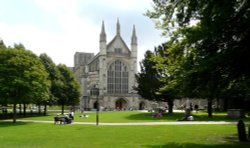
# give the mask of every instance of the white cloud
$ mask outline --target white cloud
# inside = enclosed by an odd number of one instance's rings
[[[114,8],[128,11],[131,10],[145,9],[146,8],[151,5],[150,4],[151,0],[128,0],[124,1],[116,0],[98,0],[98,2],[104,5],[107,5],[108,3],[108,6]]]
[[[76,10],[77,6],[77,0],[35,0],[35,3],[39,6],[46,11],[48,11],[53,14],[53,13],[56,14],[62,14],[72,12]]]
[[[73,58],[75,51],[83,51],[83,47],[85,52],[98,52],[98,35],[95,29],[85,25],[86,30],[81,30],[78,32],[64,33],[62,34],[54,32],[50,32],[45,30],[40,30],[40,29],[28,24],[22,24],[11,26],[4,23],[0,23],[0,29],[1,35],[6,45],[11,45],[14,43],[21,43],[25,45],[27,49],[31,50],[38,55],[42,53],[47,53],[53,60],[57,64],[61,63],[65,64],[69,66],[73,66]],[[85,33],[89,31],[94,32],[92,36]],[[96,47],[92,45],[97,45]]]
[[[53,60],[57,64],[62,63],[68,66],[73,66],[73,59],[75,51],[97,53],[99,49],[99,35],[101,30],[101,21],[98,15],[101,15],[101,19],[106,19],[110,20],[109,12],[117,13],[117,16],[126,14],[126,12],[141,13],[141,18],[145,8],[150,5],[150,0],[129,0],[125,1],[109,0],[94,0],[89,1],[67,0],[35,0],[35,4],[40,8],[43,16],[45,19],[49,14],[55,20],[47,23],[55,23],[56,28],[48,30],[40,26],[43,24],[31,24],[15,22],[16,23],[2,22],[0,21],[0,36],[8,46],[14,43],[21,43],[38,55],[42,53],[47,53]],[[130,22],[136,20],[138,24],[136,26],[138,33],[139,46],[138,47],[138,62],[142,59],[145,51],[148,49],[153,49],[155,45],[159,44],[159,38],[156,33],[153,33],[153,28],[144,28],[149,25],[143,21],[146,19],[137,19],[137,18],[126,20],[129,18],[138,17],[138,15],[133,16],[129,15],[119,21],[126,23],[122,25],[122,35],[129,31],[129,37],[123,36],[129,46],[132,26],[126,26],[128,25],[126,21]],[[115,28],[116,18],[114,18],[114,22],[105,21],[107,37],[109,42],[113,37],[110,30],[115,31]],[[96,3],[103,6],[103,10],[101,11],[96,8]],[[83,9],[93,9],[93,11],[80,11]],[[100,12],[104,12],[108,11],[108,14],[100,14]],[[126,27],[130,29],[127,32],[125,29]],[[119,9],[119,11],[112,11]],[[86,13],[92,14],[90,16]],[[99,21],[100,23],[95,23]]]
[[[98,47],[100,26],[95,26],[87,21],[82,20],[77,14],[75,9],[76,4],[74,1],[62,0],[52,0],[54,1],[46,0],[36,0],[37,4],[45,11],[51,15],[53,15],[59,25],[58,27],[61,28],[61,32],[56,31],[56,29],[53,31],[43,30],[37,26],[29,24],[8,24],[0,21],[0,35],[3,39],[6,45],[11,45],[14,43],[21,43],[38,55],[42,53],[47,53],[53,60],[57,64],[61,63],[65,64],[69,66],[73,66],[73,56],[76,51],[93,52],[98,53]]]

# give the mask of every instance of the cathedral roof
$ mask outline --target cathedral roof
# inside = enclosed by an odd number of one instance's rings
[[[131,53],[131,52],[124,40],[122,39],[121,35],[121,31],[120,26],[119,19],[117,19],[116,30],[116,34],[114,38],[107,44],[106,48],[107,52],[113,52],[114,48],[121,48],[125,51],[124,54],[126,54],[130,55]],[[106,36],[104,22],[103,20],[102,25],[100,36],[100,42],[106,42]],[[135,30],[135,26],[133,29],[132,40],[132,44],[137,44],[137,40]],[[96,60],[100,55],[100,52],[99,52],[87,63],[89,64]]]
[[[130,51],[127,45],[123,39],[122,39],[121,35],[121,31],[120,26],[119,19],[117,19],[116,30],[116,35],[107,45],[107,50],[111,48],[112,48],[112,46],[116,47],[118,45],[116,44],[115,46],[115,42],[120,42],[119,46],[125,48],[125,51],[126,49],[129,54],[130,52]]]
[[[124,48],[125,46],[126,51],[127,49],[130,54],[130,51],[128,47],[125,42],[120,35],[117,34],[108,44],[107,47],[107,49],[109,49],[113,46],[115,42],[120,41],[122,44]]]
[[[99,52],[87,63],[89,64],[96,60],[100,55],[100,52]]]

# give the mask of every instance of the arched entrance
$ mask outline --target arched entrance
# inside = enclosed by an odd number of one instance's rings
[[[97,101],[95,101],[93,105],[94,109],[97,109],[98,105]]]
[[[127,101],[125,99],[121,98],[119,99],[115,102],[115,105],[116,109],[121,110],[125,109],[127,106]]]
[[[144,103],[143,101],[139,103],[139,110],[141,110],[145,109],[145,101]]]

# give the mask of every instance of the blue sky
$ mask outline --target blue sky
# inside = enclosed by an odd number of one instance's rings
[[[25,45],[25,47],[37,54],[46,53],[51,57],[56,64],[62,63],[68,66],[73,66],[73,58],[75,52],[88,52],[97,53],[99,50],[99,37],[101,29],[101,24],[104,19],[107,38],[107,42],[111,41],[115,34],[117,17],[119,19],[121,26],[121,35],[129,47],[132,33],[132,28],[135,24],[138,41],[138,62],[142,59],[146,50],[153,50],[155,46],[161,44],[165,39],[160,36],[161,31],[155,29],[154,24],[151,20],[143,15],[146,11],[146,10],[151,8],[151,0],[0,0],[0,36],[4,41],[6,45],[12,45],[15,43],[21,43]]]

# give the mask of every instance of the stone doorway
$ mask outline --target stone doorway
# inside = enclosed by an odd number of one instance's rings
[[[125,99],[121,98],[119,99],[115,102],[115,106],[117,110],[124,110],[127,106],[127,101]]]
[[[143,101],[139,103],[139,110],[144,110],[145,108],[145,101],[144,103]]]
[[[95,101],[93,105],[94,109],[97,109],[98,105],[97,101]]]

